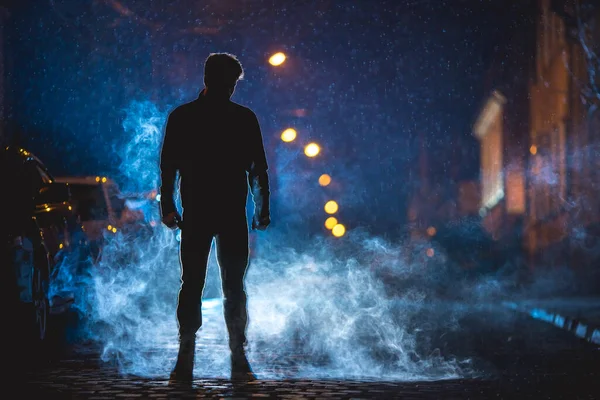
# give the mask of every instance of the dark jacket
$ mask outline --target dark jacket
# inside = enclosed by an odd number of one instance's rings
[[[219,218],[245,215],[249,186],[255,206],[255,218],[269,219],[269,188],[268,167],[260,127],[255,113],[250,109],[229,100],[217,100],[204,95],[204,90],[196,100],[179,106],[170,113],[167,121],[160,159],[161,181],[161,208],[162,216],[175,211],[174,190],[178,172],[180,180],[181,203],[184,210],[184,219],[193,218],[205,219],[215,217]]]

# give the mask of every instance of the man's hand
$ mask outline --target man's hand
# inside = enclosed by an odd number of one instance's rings
[[[168,213],[168,214],[162,217],[162,223],[170,229],[176,229],[179,225],[181,218],[178,212],[174,212]]]
[[[252,230],[254,230],[265,231],[269,225],[270,223],[270,217],[264,217],[260,218],[255,216],[253,219],[252,224]]]

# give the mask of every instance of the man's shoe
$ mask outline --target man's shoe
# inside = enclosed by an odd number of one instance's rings
[[[240,381],[254,381],[257,379],[251,368],[248,360],[244,352],[234,352],[231,357],[231,380]]]
[[[175,368],[171,373],[169,379],[169,385],[182,385],[191,384],[193,381],[193,372],[191,371],[182,371]]]
[[[195,337],[192,339],[184,339],[180,340],[180,345],[176,364],[170,376],[169,382],[170,384],[181,383],[191,383],[193,379],[194,358],[195,352]]]

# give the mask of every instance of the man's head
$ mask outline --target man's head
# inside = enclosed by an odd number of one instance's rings
[[[233,94],[237,81],[243,78],[243,69],[241,64],[237,58],[233,55],[228,53],[211,53],[205,62],[204,75],[204,82],[208,92],[212,95],[229,97]]]

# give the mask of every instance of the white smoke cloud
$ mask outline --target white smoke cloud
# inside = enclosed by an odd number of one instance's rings
[[[425,354],[418,349],[419,335],[425,335],[414,322],[425,309],[430,295],[427,290],[407,287],[400,291],[393,287],[399,280],[420,278],[424,282],[434,275],[408,262],[402,248],[378,239],[365,237],[358,232],[348,234],[342,239],[315,237],[311,243],[296,244],[284,233],[271,228],[256,239],[246,283],[249,299],[249,356],[259,377],[274,378],[289,376],[291,370],[298,377],[417,379],[455,378],[464,375],[467,360],[444,359],[429,348]],[[166,376],[173,365],[177,349],[177,324],[175,314],[180,274],[177,234],[158,224],[129,232],[107,233],[101,259],[87,278],[73,277],[62,280],[63,286],[85,286],[87,294],[79,299],[78,308],[82,313],[85,336],[102,344],[104,360],[118,363],[123,372],[147,376]],[[123,125],[126,138],[117,152],[120,156],[125,190],[131,192],[155,189],[158,181],[158,155],[166,113],[149,102],[135,102],[127,110]],[[204,300],[204,325],[199,334],[196,371],[197,376],[228,376],[229,358],[225,327],[219,298]],[[219,285],[215,255],[211,255],[207,286]],[[158,217],[158,202],[149,204],[151,219]],[[287,185],[281,184],[278,190],[285,191]],[[393,274],[395,281],[385,282]]]

